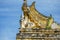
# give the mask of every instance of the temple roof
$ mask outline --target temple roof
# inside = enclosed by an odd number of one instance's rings
[[[34,19],[35,21],[36,19],[36,18],[40,20],[47,20],[49,17],[46,16],[37,11],[35,7],[35,2],[33,2],[31,6],[28,8],[30,8],[29,11],[30,11],[29,15],[31,15]]]
[[[24,17],[29,17],[27,18],[31,20],[30,21],[34,22],[37,26],[41,26],[46,27],[48,23],[48,21],[50,17],[44,15],[37,11],[35,7],[35,2],[33,2],[31,6],[29,6],[27,5],[27,1],[25,0],[24,1],[22,8],[22,9],[24,13]]]
[[[30,7],[31,8],[35,10],[36,13],[37,11],[37,13],[45,18],[48,18],[48,16],[46,16],[39,12],[35,7],[35,3],[34,1]]]

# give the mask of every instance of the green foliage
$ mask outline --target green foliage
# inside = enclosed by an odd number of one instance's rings
[[[52,29],[52,28],[47,26],[46,29]]]

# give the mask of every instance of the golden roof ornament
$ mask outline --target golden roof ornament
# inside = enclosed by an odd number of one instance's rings
[[[46,16],[37,11],[35,7],[35,2],[33,2],[31,6],[28,6],[27,4],[27,0],[24,0],[23,7],[22,5],[23,15],[21,16],[20,23],[20,28],[19,32],[16,37],[16,40],[59,40],[60,38],[60,25],[57,24],[54,20],[52,16],[53,15],[47,16]]]
[[[46,27],[48,23],[47,23],[49,19],[48,18],[50,17],[45,16],[36,10],[35,6],[35,2],[34,1],[30,7],[28,6],[27,5],[27,0],[24,0],[24,2],[22,8],[24,14],[24,18],[29,21],[31,22],[27,22],[26,23],[25,25],[29,26],[28,25],[30,24],[26,24],[28,23],[32,22],[32,24],[35,25],[31,27],[33,28],[34,27],[45,28]],[[28,9],[28,7],[29,7],[29,8]]]

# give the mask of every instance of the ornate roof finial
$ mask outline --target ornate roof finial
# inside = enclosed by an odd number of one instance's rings
[[[50,14],[51,19],[52,18],[52,14]]]
[[[27,0],[23,0],[25,1]]]
[[[27,5],[27,0],[22,0],[24,1],[24,5]]]
[[[27,0],[24,0],[24,2],[27,2]]]

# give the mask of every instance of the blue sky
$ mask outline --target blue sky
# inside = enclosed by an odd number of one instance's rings
[[[23,0],[0,0],[0,40],[16,40],[16,35],[18,32],[18,28],[21,26],[19,24],[20,16],[22,13],[21,7],[22,7]],[[30,4],[34,1],[36,1],[36,9],[41,13],[47,16],[49,16],[51,13],[54,19],[54,21],[57,21],[55,22],[60,23],[60,0],[28,0],[28,5],[32,5]]]

